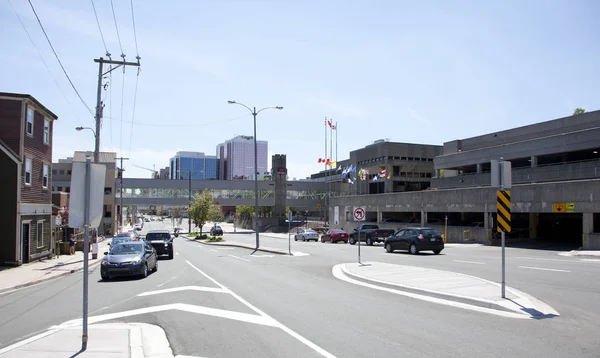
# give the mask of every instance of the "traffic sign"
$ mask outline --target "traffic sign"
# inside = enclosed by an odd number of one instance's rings
[[[365,221],[366,219],[366,213],[364,208],[362,207],[354,207],[353,214],[354,220],[357,221]]]
[[[510,190],[497,190],[497,232],[511,232],[511,227],[510,194]]]
[[[562,213],[566,211],[566,207],[565,203],[553,203],[553,212],[560,213]]]
[[[575,210],[575,203],[566,203],[566,212],[574,212]]]

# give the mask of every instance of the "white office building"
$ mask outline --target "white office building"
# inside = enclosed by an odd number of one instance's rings
[[[219,179],[226,180],[249,180],[254,179],[254,138],[251,136],[237,136],[218,145],[216,149],[217,163]],[[268,141],[257,141],[257,156],[258,178],[261,179],[268,175]]]

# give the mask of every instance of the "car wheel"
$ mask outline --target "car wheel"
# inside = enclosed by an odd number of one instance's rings
[[[294,237],[294,241],[297,241],[297,237]]]
[[[442,250],[433,250],[434,254],[436,255],[440,254]]]
[[[144,264],[143,266],[142,277],[145,278],[148,276],[148,268],[147,264]]]
[[[366,239],[366,243],[368,246],[372,246],[373,244],[372,238],[371,237],[367,237]]]
[[[153,266],[152,272],[157,272],[158,268],[158,261],[156,261],[154,267]]]
[[[418,254],[418,251],[416,245],[412,244],[411,244],[409,248],[410,253],[414,255]]]
[[[355,239],[354,238],[350,238],[349,241],[349,242],[351,245],[355,245],[356,243]]]
[[[106,275],[101,275],[102,280],[105,281],[109,281],[110,277]]]
[[[169,251],[169,259],[173,259],[174,255],[173,257],[173,251],[171,251],[173,250]]]
[[[332,236],[330,239],[330,243],[335,244],[336,242]]]
[[[393,251],[391,246],[392,245],[388,243],[388,244],[385,245],[385,249],[387,253],[392,253]]]

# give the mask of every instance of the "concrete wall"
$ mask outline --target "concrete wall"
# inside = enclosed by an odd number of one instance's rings
[[[340,221],[345,221],[344,211],[352,211],[355,206],[365,207],[368,212],[443,212],[496,212],[496,189],[489,187],[481,188],[467,188],[423,191],[373,195],[364,195],[332,198],[331,206],[340,206]],[[600,213],[600,179],[593,180],[514,185],[512,189],[512,197],[511,208],[512,212],[522,212],[549,213],[553,212],[553,202],[575,203],[575,212],[582,213]],[[345,222],[339,224],[344,227]]]
[[[584,114],[558,119],[480,136],[444,143],[444,154],[437,157],[434,162],[435,169],[454,168],[488,162],[492,158],[496,159],[502,157],[507,160],[549,154],[575,151],[598,147],[600,135],[600,110]]]
[[[533,168],[516,168],[512,170],[512,180],[513,184],[551,181],[561,181],[583,179],[590,179],[600,177],[600,160],[596,160],[564,164],[541,166]],[[469,174],[457,176],[431,179],[431,187],[440,189],[447,188],[453,188],[475,186],[489,186],[491,173],[487,172],[478,174]]]

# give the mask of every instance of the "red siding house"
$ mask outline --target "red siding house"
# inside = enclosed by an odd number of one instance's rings
[[[51,256],[53,247],[52,238],[52,211],[51,176],[53,123],[58,117],[29,94],[0,93],[0,163],[1,167],[0,174],[0,197],[2,201],[0,207],[0,265],[18,265]]]

